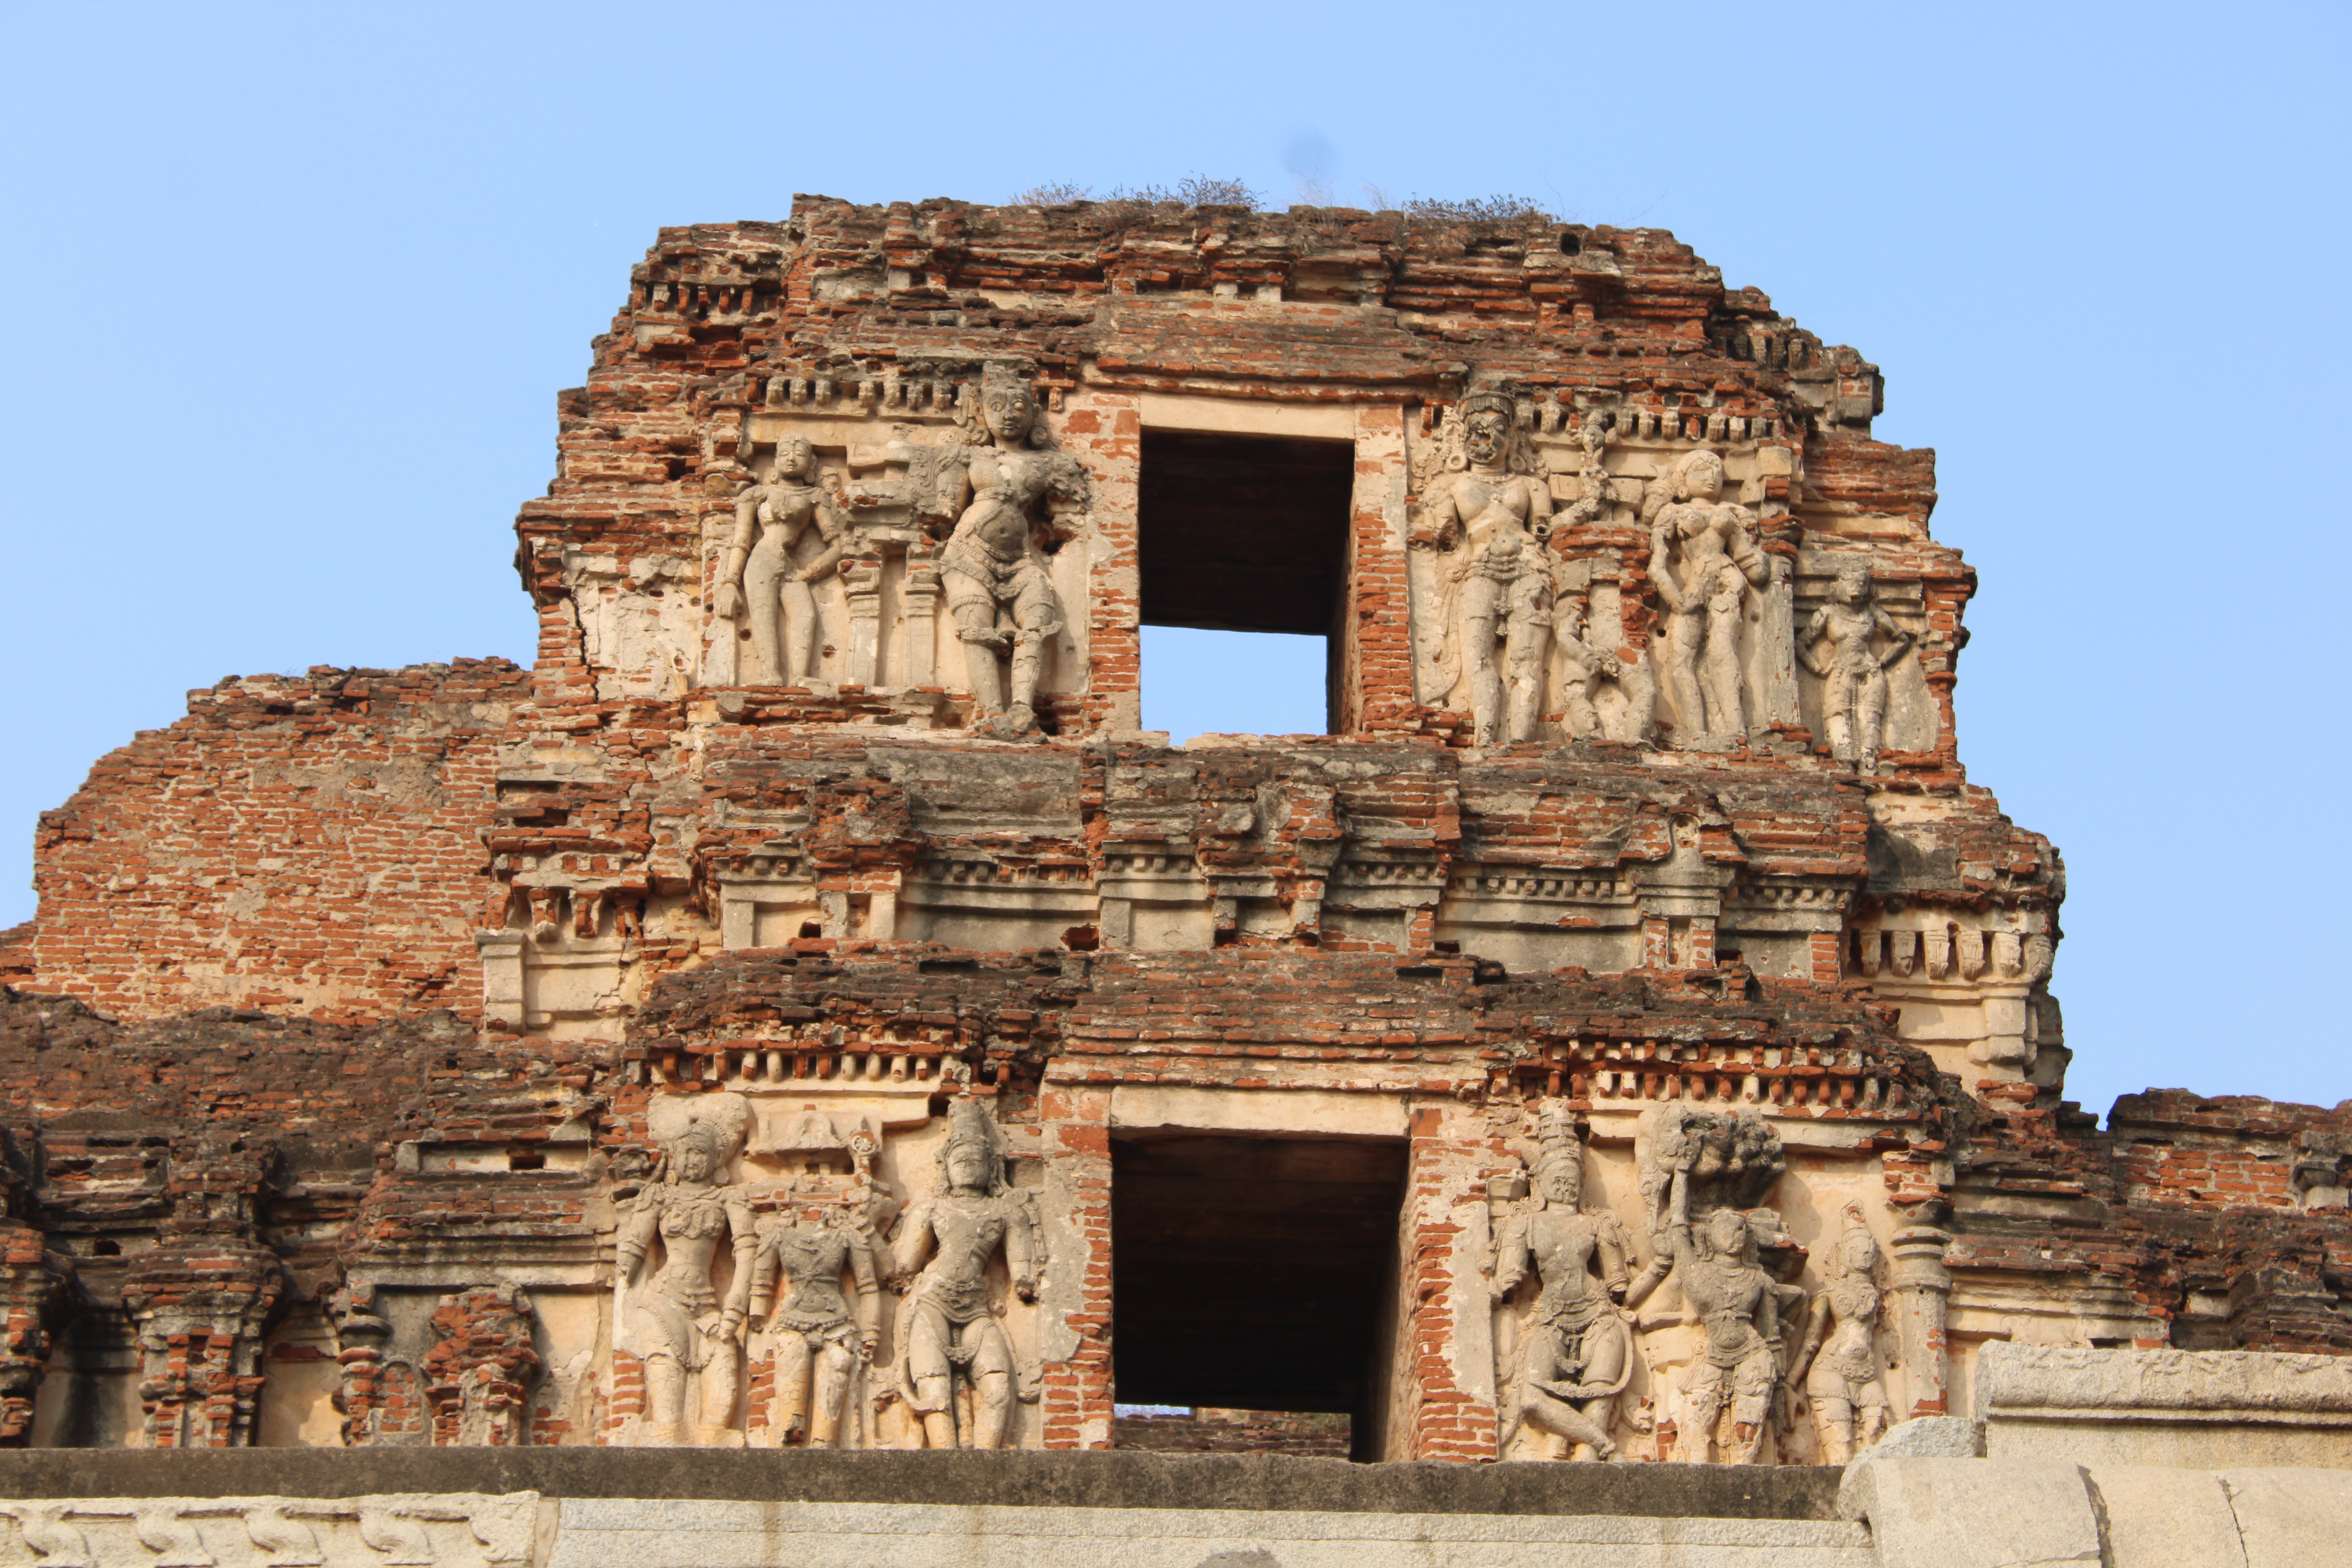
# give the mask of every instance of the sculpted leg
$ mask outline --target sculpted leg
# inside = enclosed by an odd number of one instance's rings
[[[1888,691],[1887,679],[1883,670],[1874,669],[1862,683],[1858,695],[1854,741],[1858,770],[1866,773],[1875,773],[1883,740],[1884,724]]]
[[[999,658],[1008,643],[1004,634],[996,628],[996,604],[986,589],[969,576],[950,571],[944,574],[957,634],[964,647],[968,679],[977,713],[992,716],[1004,711],[1005,702]]]
[[[663,1352],[646,1357],[643,1367],[646,1399],[645,1421],[657,1442],[677,1442],[682,1437],[685,1395],[685,1375],[674,1357]]]
[[[808,1432],[807,1411],[811,1353],[805,1336],[797,1332],[786,1332],[777,1352],[773,1406],[770,1421],[783,1444],[803,1441]]]
[[[1675,744],[1685,747],[1709,731],[1711,726],[1698,677],[1698,648],[1703,637],[1703,623],[1696,616],[1677,615],[1670,617],[1665,630],[1664,664],[1668,689],[1676,708]]]
[[[1013,1360],[1010,1344],[995,1321],[983,1317],[966,1331],[978,1340],[971,1371],[974,1393],[975,1418],[971,1447],[987,1450],[1003,1447],[1013,1404]]]
[[[1818,1449],[1816,1463],[1823,1465],[1843,1466],[1852,1458],[1853,1416],[1852,1405],[1843,1397],[1812,1393]]]
[[[906,1360],[912,1388],[908,1391],[908,1409],[919,1418],[929,1448],[950,1449],[958,1447],[953,1405],[953,1386],[946,1326],[934,1310],[919,1310],[913,1319]]]
[[[723,1336],[712,1342],[709,1358],[700,1373],[700,1424],[707,1428],[722,1429],[732,1426],[739,1393],[738,1387],[741,1356],[740,1343]]]
[[[1035,700],[1047,642],[1063,626],[1045,574],[1033,565],[1024,571],[1013,607],[1016,627],[1011,667],[1010,710],[1024,729],[1034,723]]]
[[[818,1353],[815,1365],[814,1410],[807,1446],[814,1449],[837,1447],[853,1355],[849,1350],[839,1342],[827,1342]]]
[[[1549,639],[1549,626],[1533,615],[1513,615],[1508,629],[1507,661],[1508,686],[1507,738],[1515,743],[1533,739],[1541,710],[1545,668]]]
[[[1712,620],[1700,670],[1708,709],[1706,728],[1710,734],[1744,735],[1746,731],[1737,647],[1737,616]]]
[[[744,562],[743,595],[753,646],[757,650],[766,681],[782,683],[791,680],[783,650],[780,584],[788,574],[789,563],[785,554],[781,530],[771,530],[758,541]]]
[[[782,679],[788,685],[799,685],[816,674],[823,633],[822,621],[813,588],[794,576],[786,575],[780,590],[786,613],[785,653]]]

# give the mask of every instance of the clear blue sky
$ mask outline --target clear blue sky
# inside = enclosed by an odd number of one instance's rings
[[[793,195],[998,200],[1036,182],[1171,183],[1192,172],[1242,177],[1279,205],[1318,178],[1339,198],[1522,193],[1578,221],[1664,226],[1830,342],[1854,344],[1889,376],[1884,438],[1939,448],[1942,498],[1933,526],[1982,573],[1958,698],[1970,776],[2065,850],[2072,882],[2056,981],[2086,1103],[2153,1083],[2330,1102],[2352,1093],[2334,931],[2351,855],[2332,813],[2346,763],[2345,447],[2347,8],[2338,5],[36,5],[18,0],[0,47],[0,273],[10,318],[0,394],[0,511],[18,583],[2,715],[16,760],[0,778],[0,925],[28,916],[30,831],[105,750],[182,713],[184,690],[229,674],[530,653],[531,619],[510,567],[512,511],[551,476],[556,389],[576,384],[657,225],[783,216]],[[1176,730],[1318,727],[1320,714],[1236,716],[1234,696],[1264,674],[1189,660],[1153,646],[1150,722]]]

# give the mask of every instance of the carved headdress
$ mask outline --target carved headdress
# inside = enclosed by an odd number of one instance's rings
[[[742,1145],[752,1120],[750,1102],[740,1094],[723,1092],[694,1095],[656,1095],[647,1109],[648,1130],[664,1149],[667,1166],[665,1179],[675,1184],[681,1154],[689,1147],[698,1148],[706,1154],[711,1182],[722,1182],[724,1169]]]
[[[1575,1126],[1574,1116],[1564,1100],[1547,1100],[1538,1112],[1535,1167],[1540,1194],[1542,1179],[1557,1172],[1571,1175],[1580,1198],[1583,1184],[1585,1149]]]
[[[1445,416],[1443,429],[1444,468],[1457,472],[1469,467],[1464,439],[1470,419],[1477,414],[1498,414],[1505,421],[1507,431],[1503,467],[1508,473],[1543,475],[1548,469],[1528,441],[1520,419],[1517,401],[1507,390],[1491,387],[1465,392]]]
[[[950,1157],[961,1149],[977,1149],[986,1160],[986,1188],[991,1194],[1001,1193],[1006,1187],[1005,1159],[1001,1131],[983,1100],[966,1097],[954,1101],[950,1113],[948,1132],[936,1156],[943,1187],[947,1184]]]
[[[1699,447],[1678,458],[1664,474],[1650,481],[1645,490],[1641,511],[1641,521],[1644,527],[1651,525],[1666,507],[1690,499],[1690,482],[1693,472],[1700,467],[1711,465],[1720,472],[1724,467],[1721,456],[1707,447]]]

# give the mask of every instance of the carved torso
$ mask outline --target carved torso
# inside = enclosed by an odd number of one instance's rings
[[[849,1261],[850,1239],[838,1230],[796,1224],[775,1233],[768,1244],[782,1275],[790,1282],[791,1293],[773,1311],[774,1321],[792,1329],[810,1331],[832,1328],[848,1321],[849,1311],[842,1286],[842,1275]]]
[[[1738,1363],[1765,1344],[1754,1322],[1769,1279],[1760,1268],[1718,1259],[1698,1259],[1687,1270],[1682,1285],[1686,1300],[1701,1316],[1706,1330],[1708,1357],[1716,1365],[1728,1367]]]
[[[1600,1282],[1590,1270],[1605,1237],[1622,1255],[1622,1231],[1612,1217],[1547,1207],[1535,1213],[1528,1224],[1528,1245],[1531,1260],[1542,1281],[1539,1312],[1545,1318],[1586,1316],[1594,1308],[1607,1304]]]
[[[950,1192],[936,1198],[928,1214],[938,1250],[918,1289],[918,1299],[938,1310],[950,1323],[967,1323],[987,1311],[987,1266],[1004,1241],[1011,1221],[1013,1198]]]
[[[1045,456],[997,447],[976,448],[970,461],[969,475],[974,498],[955,526],[954,538],[979,545],[1000,563],[1019,560],[1026,551],[1031,509],[1044,492],[1049,478]]]
[[[1819,1363],[1851,1384],[1864,1384],[1879,1376],[1873,1331],[1881,1306],[1875,1285],[1866,1278],[1849,1278],[1832,1283],[1826,1290],[1834,1312],[1835,1326],[1819,1355]]]

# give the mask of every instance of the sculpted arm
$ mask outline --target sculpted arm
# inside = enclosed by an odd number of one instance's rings
[[[1681,613],[1692,607],[1672,571],[1669,561],[1671,527],[1667,520],[1669,513],[1662,513],[1653,526],[1648,576],[1660,599],[1671,612]]]
[[[754,1270],[754,1261],[761,1246],[749,1205],[732,1200],[724,1205],[730,1226],[734,1268],[729,1294],[723,1307],[724,1331],[731,1335],[745,1321]]]
[[[1034,1218],[1026,1207],[1016,1204],[1005,1234],[1006,1261],[1016,1295],[1024,1301],[1034,1301],[1036,1293],[1037,1241]]]
[[[1437,481],[1441,487],[1434,495],[1424,500],[1419,510],[1411,537],[1411,543],[1441,550],[1451,549],[1459,536],[1462,524],[1451,475]]]
[[[1873,615],[1876,628],[1889,638],[1889,647],[1877,661],[1880,669],[1890,668],[1911,647],[1914,640],[1911,635],[1883,609],[1873,605]]]
[[[901,1229],[892,1258],[894,1272],[902,1279],[912,1278],[928,1260],[934,1237],[932,1222],[933,1204],[926,1199],[908,1213]]]
[[[636,1201],[636,1206],[621,1230],[617,1243],[617,1258],[624,1281],[634,1283],[658,1226],[660,1205],[647,1195],[641,1195]]]
[[[1496,1261],[1492,1292],[1496,1300],[1507,1298],[1528,1274],[1528,1217],[1523,1214],[1511,1214],[1504,1219],[1496,1237]]]
[[[1830,611],[1825,607],[1813,613],[1797,644],[1799,657],[1808,670],[1817,676],[1828,677],[1833,661],[1820,656],[1816,646],[1827,631]]]
[[[1829,1293],[1825,1290],[1814,1298],[1810,1312],[1808,1328],[1799,1351],[1790,1363],[1786,1380],[1792,1387],[1801,1384],[1826,1336],[1834,1310]]]
[[[878,1340],[879,1305],[878,1273],[873,1246],[862,1233],[853,1237],[847,1252],[856,1290],[855,1310],[862,1343],[869,1359]]]
[[[1549,480],[1536,476],[1527,480],[1529,504],[1528,529],[1538,539],[1548,534],[1554,510]]]
[[[1769,562],[1761,552],[1755,536],[1755,517],[1745,507],[1727,505],[1722,514],[1727,520],[1726,530],[1727,552],[1737,567],[1752,585],[1761,588],[1769,584],[1770,574]]]
[[[1612,1297],[1622,1299],[1627,1290],[1629,1282],[1629,1265],[1632,1250],[1630,1239],[1621,1224],[1612,1216],[1605,1216],[1597,1235],[1597,1249],[1605,1284]]]
[[[824,547],[798,575],[802,582],[813,584],[832,574],[844,553],[846,533],[829,497],[820,490],[814,505],[811,525],[816,529]]]
[[[740,575],[756,534],[758,507],[764,497],[764,488],[756,484],[748,487],[735,498],[736,524],[721,570],[713,609],[718,618],[731,619],[739,616],[741,606]]]

